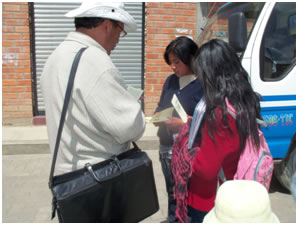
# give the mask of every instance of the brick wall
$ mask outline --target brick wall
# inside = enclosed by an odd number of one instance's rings
[[[164,51],[169,42],[179,36],[189,36],[195,40],[196,29],[196,25],[197,3],[187,3],[165,2],[146,2],[146,20],[145,31],[146,35],[145,40],[145,82],[144,86],[145,88],[144,92],[145,98],[144,97],[145,112],[146,116],[152,116],[159,100],[163,84],[167,76],[173,73],[172,72],[169,66],[165,62],[163,56]]]
[[[32,83],[31,70],[30,49],[29,11],[27,2],[6,2],[2,4],[2,108],[2,116],[3,120],[7,119],[26,118],[32,119],[33,115],[32,100]],[[146,116],[152,116],[159,100],[163,84],[165,80],[172,72],[169,66],[164,62],[163,55],[165,48],[169,42],[179,36],[183,35],[191,37],[195,40],[197,16],[197,3],[159,2],[146,2],[145,47],[145,112]]]
[[[31,73],[30,50],[30,38],[29,23],[28,2],[15,2],[13,3],[2,3],[2,116],[3,120],[13,118],[32,118],[33,115],[32,110],[32,86]]]

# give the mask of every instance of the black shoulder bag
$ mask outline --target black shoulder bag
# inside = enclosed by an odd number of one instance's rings
[[[54,176],[55,166],[66,113],[79,60],[86,48],[82,48],[77,54],[74,60],[71,70],[62,111],[50,173],[49,184],[53,196],[52,207],[52,220],[57,210],[59,222],[85,223],[88,222],[102,222],[106,223],[113,222],[124,222],[129,223],[138,222],[153,214],[159,210],[156,187],[153,173],[152,162],[145,152],[142,152],[133,141],[134,148],[102,162],[92,165],[87,163],[84,168],[60,175]]]

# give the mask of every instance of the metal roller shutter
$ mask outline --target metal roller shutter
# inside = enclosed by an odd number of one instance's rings
[[[40,115],[44,113],[45,108],[42,94],[40,88],[40,78],[44,64],[51,53],[65,38],[70,31],[74,31],[74,27],[73,18],[68,18],[64,17],[65,13],[79,6],[80,2],[34,2],[33,12],[34,14],[34,29],[35,63],[35,79],[36,107],[35,112]],[[125,3],[125,8],[135,19],[137,21],[138,27],[137,31],[133,33],[129,33],[125,38],[121,39],[116,48],[111,55],[112,60],[120,71],[127,85],[131,85],[137,88],[142,88],[143,66],[143,40],[142,36],[143,32],[143,2],[134,2],[132,3]]]

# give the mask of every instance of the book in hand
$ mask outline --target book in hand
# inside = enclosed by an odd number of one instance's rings
[[[143,90],[138,88],[136,88],[132,86],[129,85],[127,88],[127,90],[136,100],[140,100],[141,97],[143,93]]]
[[[168,120],[168,118],[173,116],[174,107],[170,107],[168,108],[167,108],[161,111],[154,114],[149,122],[152,123],[163,122]]]
[[[174,107],[174,108],[184,123],[188,122],[187,121],[187,114],[184,109],[180,102],[179,101],[177,96],[175,95],[177,94],[174,94],[171,102]]]

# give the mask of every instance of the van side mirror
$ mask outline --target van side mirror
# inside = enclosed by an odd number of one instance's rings
[[[239,12],[232,14],[229,18],[228,24],[229,38],[229,44],[234,48],[236,52],[241,52],[245,50],[247,43],[247,29],[246,20],[245,16],[243,12]]]

